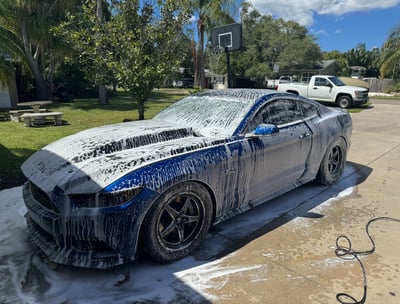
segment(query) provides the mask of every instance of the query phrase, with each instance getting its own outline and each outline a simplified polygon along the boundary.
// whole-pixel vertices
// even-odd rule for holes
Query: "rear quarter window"
[[[312,118],[316,116],[320,116],[319,110],[318,107],[310,103],[302,102],[304,103],[301,103],[302,112],[303,112],[304,119],[307,119]]]

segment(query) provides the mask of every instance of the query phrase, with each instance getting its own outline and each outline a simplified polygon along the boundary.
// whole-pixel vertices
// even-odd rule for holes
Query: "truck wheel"
[[[342,108],[351,108],[352,104],[352,100],[351,97],[347,96],[341,96],[337,101],[338,106]]]

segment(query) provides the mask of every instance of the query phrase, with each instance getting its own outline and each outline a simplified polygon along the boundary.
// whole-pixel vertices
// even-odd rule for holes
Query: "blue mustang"
[[[321,184],[332,184],[339,180],[344,168],[352,130],[351,116],[342,109],[329,108],[302,97],[274,91],[229,89],[208,91],[188,96],[161,112],[152,120],[123,123],[90,129],[56,141],[32,155],[21,167],[28,180],[22,189],[27,211],[27,221],[32,240],[44,251],[52,262],[83,267],[102,268],[112,267],[135,259],[138,249],[142,249],[153,259],[160,262],[170,262],[187,256],[197,249],[211,226],[316,178]]]

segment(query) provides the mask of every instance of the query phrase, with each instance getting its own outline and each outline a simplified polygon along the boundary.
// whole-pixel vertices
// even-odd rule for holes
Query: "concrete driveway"
[[[47,264],[46,259],[29,244],[25,221],[23,215],[26,211],[22,198],[21,187],[0,191],[0,221],[2,228],[0,235],[0,303],[56,304],[61,303],[113,303],[117,304],[134,303],[194,303],[240,303],[281,304],[338,303],[336,296],[341,293],[346,293],[355,299],[339,297],[345,303],[400,304],[400,244],[399,240],[400,222],[394,219],[400,219],[400,102],[384,102],[374,101],[371,107],[352,115],[354,127],[352,141],[344,174],[340,182],[330,187],[309,183],[250,211],[235,217],[214,227],[196,255],[167,265],[159,265],[143,259],[106,271],[91,270]],[[336,241],[341,234],[347,236],[355,251],[367,251],[373,248],[366,233],[366,225],[372,219],[378,219],[369,225],[369,231],[376,244],[376,250],[372,254],[359,257],[361,264],[352,255],[342,259],[335,255]],[[340,240],[340,245],[349,245]]]
[[[336,240],[339,235],[346,235],[351,241],[354,250],[359,251],[371,250],[372,246],[366,233],[366,225],[372,218],[387,217],[400,219],[400,102],[386,102],[373,101],[372,107],[352,115],[354,127],[352,139],[352,146],[348,156],[348,165],[341,184],[349,185],[350,193],[342,197],[334,198],[321,204],[312,202],[315,197],[280,218],[280,220],[264,227],[237,246],[224,258],[222,267],[240,266],[247,270],[233,273],[216,278],[211,285],[216,286],[205,290],[209,295],[213,295],[217,303],[338,303],[337,294],[346,293],[361,303],[400,303],[400,222],[389,219],[379,219],[370,224],[369,230],[377,248],[373,254],[360,256],[366,275],[366,293],[364,293],[364,279],[360,263],[355,258],[341,259],[335,255]],[[342,295],[341,300],[346,303],[357,303]],[[337,189],[337,194],[344,189]]]

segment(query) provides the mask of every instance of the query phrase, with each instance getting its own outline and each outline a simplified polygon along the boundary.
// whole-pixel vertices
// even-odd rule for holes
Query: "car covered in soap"
[[[140,251],[157,262],[171,262],[194,253],[212,226],[310,181],[316,180],[323,184],[332,184],[339,180],[344,169],[352,131],[351,117],[346,111],[338,108],[329,108],[299,96],[267,90],[212,90],[191,95],[175,103],[150,120],[127,122],[89,129],[61,139],[34,153],[21,167],[27,179],[22,191],[27,210],[27,223],[32,241],[55,263],[92,268],[109,268],[135,259]]]

